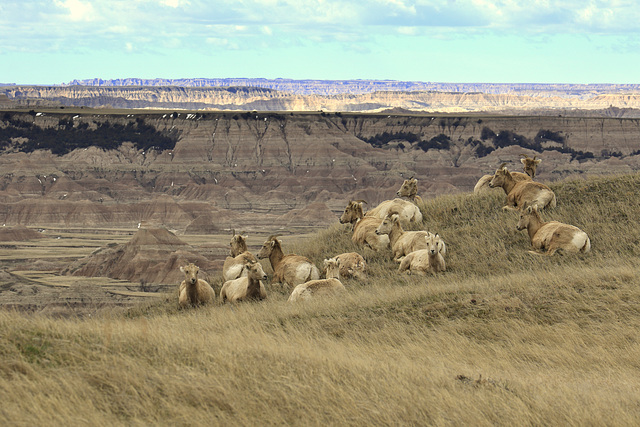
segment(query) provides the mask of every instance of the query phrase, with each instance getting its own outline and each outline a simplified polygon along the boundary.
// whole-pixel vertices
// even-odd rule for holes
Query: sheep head
[[[523,165],[524,169],[524,172],[528,175],[533,179],[535,176],[537,168],[541,161],[541,159],[536,159],[536,155],[532,158],[528,157],[525,153],[521,155],[526,156],[520,160]]]
[[[417,195],[417,179],[412,177],[404,181],[402,185],[396,194],[400,197],[405,197],[412,198]]]
[[[429,254],[434,255],[437,253],[441,253],[444,247],[444,243],[438,234],[429,233],[425,238],[427,245],[427,247]]]
[[[506,167],[506,163],[502,163],[495,173],[493,177],[489,183],[489,187],[492,188],[498,187],[502,187],[506,179],[506,176],[510,174]]]
[[[271,254],[276,248],[281,251],[281,245],[279,240],[277,239],[278,235],[272,235],[266,240],[262,247],[257,256],[258,259],[269,258]]]
[[[342,224],[351,223],[355,223],[359,219],[360,219],[364,216],[362,207],[362,203],[367,203],[363,200],[358,200],[356,201],[350,201],[340,218],[340,223]]]
[[[230,253],[231,257],[235,257],[244,252],[248,251],[246,240],[248,236],[240,234],[236,234],[234,229],[234,234],[230,242]]]
[[[335,278],[339,279],[340,260],[336,257],[332,258],[323,260],[323,265],[326,277],[327,278]]]
[[[521,209],[518,224],[517,222],[516,229],[521,230],[528,229],[530,223],[533,218],[540,220],[539,214],[537,209],[537,205],[529,205],[525,204],[525,206]]]
[[[395,225],[398,224],[399,218],[398,214],[391,214],[386,216],[378,227],[375,231],[376,234],[381,235],[385,234],[389,234]]]
[[[245,264],[245,268],[246,268],[248,273],[248,277],[255,280],[267,280],[267,276],[263,269],[261,263],[257,262],[250,261]]]
[[[185,281],[193,285],[197,283],[198,279],[199,267],[192,263],[191,263],[186,266],[182,266],[180,267],[180,271],[185,274]]]

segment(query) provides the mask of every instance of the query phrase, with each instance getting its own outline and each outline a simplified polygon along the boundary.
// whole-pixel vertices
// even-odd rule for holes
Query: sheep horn
[[[499,167],[498,169],[502,169],[508,164],[505,162],[503,162]]]
[[[356,200],[353,202],[358,203],[363,203],[368,204],[366,201],[361,199],[362,200]]]
[[[522,153],[520,155],[526,158],[528,158],[530,157],[526,154]]]

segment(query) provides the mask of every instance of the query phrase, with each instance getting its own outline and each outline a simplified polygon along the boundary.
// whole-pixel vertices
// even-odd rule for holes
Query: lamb
[[[345,290],[344,286],[339,279],[340,279],[340,262],[337,258],[324,259],[324,267],[326,271],[326,279],[312,280],[296,286],[289,297],[288,302],[293,302],[313,299],[320,295],[331,295]]]
[[[537,250],[542,251],[546,251],[545,255],[552,255],[559,250],[575,253],[579,252],[586,253],[590,251],[591,247],[590,240],[587,234],[577,227],[556,221],[542,222],[537,208],[534,204],[533,206],[526,206],[521,212],[517,226],[517,230],[522,230],[527,229],[532,247],[536,250],[529,252],[533,254],[541,254]]]
[[[536,160],[536,155],[532,159],[525,154],[521,154],[526,157],[520,160],[523,165],[524,173],[518,172],[511,172],[513,178],[516,182],[525,181],[532,181],[535,176],[538,164],[541,162],[541,158]],[[493,177],[493,175],[487,175],[482,176],[478,181],[474,187],[474,193],[478,193],[485,190],[489,189],[489,183]]]
[[[426,245],[425,238],[432,233],[425,231],[404,231],[401,225],[397,214],[393,214],[386,217],[376,230],[376,234],[380,235],[385,234],[389,236],[394,261],[400,262],[402,257],[413,251],[420,249],[426,249]]]
[[[364,216],[362,207],[362,203],[367,203],[361,200],[356,201],[350,201],[340,218],[340,224],[351,223],[353,232],[352,239],[353,243],[357,245],[366,245],[376,251],[389,247],[389,238],[385,235],[378,235],[374,232],[383,220],[378,217]]]
[[[396,193],[398,197],[406,197],[416,205],[424,203],[422,198],[417,194],[417,179],[411,177],[403,182],[402,186],[400,188]]]
[[[251,261],[257,262],[256,257],[248,251],[246,241],[247,235],[235,234],[234,230],[234,234],[230,242],[230,256],[225,259],[223,266],[223,279],[226,281],[238,278],[247,274],[245,268],[246,264]]]
[[[434,274],[445,271],[446,267],[445,261],[443,256],[445,249],[445,244],[438,234],[431,234],[424,239],[428,248],[414,251],[405,256],[399,266],[398,272],[402,272],[406,271],[411,274],[424,275],[428,273]]]
[[[244,266],[248,276],[227,281],[224,283],[220,292],[220,300],[223,305],[226,301],[233,302],[252,300],[261,300],[266,299],[267,295],[265,287],[261,280],[267,280],[267,276],[259,262],[250,261]]]
[[[422,213],[417,205],[409,201],[398,198],[394,198],[396,199],[383,201],[376,207],[366,213],[365,216],[376,217],[383,219],[390,214],[398,214],[400,221],[404,224],[408,224],[412,222],[416,223],[420,223],[423,221],[423,217]]]
[[[192,306],[208,304],[214,301],[215,297],[215,292],[211,286],[204,279],[198,279],[199,267],[192,263],[191,263],[186,266],[181,266],[180,269],[185,275],[185,280],[183,280],[179,286],[179,296],[178,300],[180,308],[184,308],[190,305]]]
[[[339,261],[340,270],[339,270],[341,278],[354,278],[360,280],[366,280],[366,261],[361,255],[356,252],[351,252],[338,255],[330,259]],[[325,277],[328,277],[324,269]]]
[[[503,163],[496,171],[489,184],[490,188],[502,187],[507,196],[507,205],[502,208],[506,210],[509,209],[514,210],[522,207],[526,204],[530,205],[534,205],[541,209],[548,207],[556,207],[556,197],[553,191],[546,185],[533,181],[517,181],[513,178],[513,174],[509,172]]]
[[[257,256],[260,259],[268,258],[269,259],[274,272],[272,283],[278,283],[283,284],[289,287],[294,287],[307,281],[319,279],[319,269],[306,257],[293,254],[284,255],[280,242],[277,237],[272,235],[266,240]]]

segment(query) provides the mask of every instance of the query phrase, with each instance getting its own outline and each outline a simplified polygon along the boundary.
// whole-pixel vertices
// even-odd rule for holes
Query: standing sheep
[[[269,258],[274,274],[272,283],[278,283],[283,284],[289,287],[294,287],[302,283],[312,280],[319,279],[319,269],[306,257],[293,254],[284,255],[280,242],[276,236],[270,236],[265,242],[257,256],[260,259]]]
[[[438,234],[431,234],[425,238],[427,249],[421,249],[410,253],[404,257],[399,267],[398,272],[408,271],[409,273],[421,275],[426,275],[428,272],[433,274],[445,271],[446,267],[445,261],[443,256],[445,245],[443,241]]]
[[[212,303],[215,298],[215,292],[211,286],[204,280],[198,278],[199,267],[192,263],[191,263],[186,266],[181,266],[180,269],[185,275],[185,280],[183,280],[179,286],[179,296],[178,300],[180,308],[184,308],[190,305],[193,306]]]
[[[556,221],[543,222],[540,217],[537,206],[528,206],[522,210],[516,229],[521,230],[527,229],[531,244],[535,250],[546,251],[545,255],[553,255],[556,251],[561,250],[575,253],[580,252],[585,253],[589,252],[591,247],[590,240],[587,234],[577,227]],[[533,251],[528,252],[539,255],[539,252]]]
[[[220,300],[223,305],[226,301],[235,302],[249,300],[264,300],[267,296],[266,290],[262,280],[267,280],[267,276],[259,262],[250,262],[246,264],[245,269],[247,272],[247,276],[227,281],[224,283],[220,292]]]
[[[326,279],[312,280],[296,286],[289,297],[288,302],[293,302],[315,298],[320,295],[331,295],[345,290],[344,286],[339,279],[340,277],[340,261],[335,258],[324,260],[324,267],[326,271]]]

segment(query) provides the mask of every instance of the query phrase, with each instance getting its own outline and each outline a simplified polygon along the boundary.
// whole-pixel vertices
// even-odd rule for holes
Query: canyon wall
[[[587,175],[631,172],[640,168],[640,119],[561,117],[514,117],[483,115],[418,115],[322,113],[210,113],[106,114],[99,110],[21,113],[8,111],[0,121],[0,130],[9,126],[11,120],[32,123],[43,129],[58,129],[64,145],[64,123],[93,129],[106,122],[123,126],[143,122],[162,134],[178,135],[176,145],[169,149],[138,149],[130,142],[109,150],[89,146],[58,156],[46,150],[20,152],[20,140],[0,154],[0,222],[7,225],[83,227],[89,226],[134,228],[142,224],[162,225],[176,230],[253,229],[277,232],[297,227],[324,226],[337,222],[339,214],[350,199],[365,199],[371,206],[393,197],[405,177],[415,176],[419,181],[419,191],[423,198],[472,190],[477,179],[506,161],[511,170],[521,170],[520,154],[542,157],[538,178],[542,182]],[[526,145],[502,145],[499,135],[525,141]],[[427,148],[434,139],[447,141],[447,149]],[[390,137],[378,146],[371,142],[385,133]],[[491,146],[492,151],[480,153],[481,146]]]

